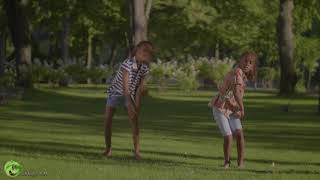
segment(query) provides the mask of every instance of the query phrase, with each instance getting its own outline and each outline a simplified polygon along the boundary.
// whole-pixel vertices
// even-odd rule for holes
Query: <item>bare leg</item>
[[[134,150],[135,157],[138,161],[139,160],[141,159],[140,150],[139,133],[138,119],[138,115],[137,112],[133,112],[128,109],[128,113],[129,119],[131,123],[132,127],[133,140]]]
[[[232,142],[232,135],[228,135],[224,136],[224,168],[228,168],[229,166],[231,154]]]
[[[104,153],[103,154],[108,157],[111,157],[112,153],[111,145],[112,127],[112,119],[116,109],[112,107],[108,106],[107,105],[105,113],[104,130],[105,142],[106,148]]]
[[[244,149],[245,147],[244,142],[244,138],[243,131],[241,129],[237,129],[236,132],[237,149],[238,157],[238,166],[239,168],[243,168],[244,164]]]

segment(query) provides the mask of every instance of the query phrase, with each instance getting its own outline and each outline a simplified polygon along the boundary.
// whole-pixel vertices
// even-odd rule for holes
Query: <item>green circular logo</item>
[[[7,175],[7,176],[11,177],[15,177],[19,175],[22,171],[22,165],[21,165],[17,162],[12,160],[7,162],[6,162],[4,166],[4,170]]]

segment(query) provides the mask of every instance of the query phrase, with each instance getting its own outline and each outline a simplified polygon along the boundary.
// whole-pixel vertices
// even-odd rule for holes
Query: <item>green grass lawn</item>
[[[105,104],[105,87],[95,87],[46,88],[42,87],[30,92],[24,101],[11,101],[8,105],[0,107],[0,162],[2,167],[7,160],[15,160],[22,164],[25,172],[35,173],[46,172],[48,176],[36,176],[30,177],[20,176],[15,179],[50,179],[54,180],[67,179],[140,179],[229,179],[320,179],[320,116],[316,114],[317,101],[316,97],[301,97],[291,100],[291,108],[289,113],[283,111],[283,105],[288,103],[288,99],[276,97],[272,92],[250,92],[245,95],[246,118],[243,124],[246,141],[246,168],[240,170],[236,168],[236,150],[234,141],[232,169],[226,170],[222,168],[223,161],[222,138],[208,108],[207,103],[213,93],[208,91],[202,91],[186,93],[172,89],[162,93],[152,90],[144,100],[140,120],[142,161],[133,160],[131,132],[130,125],[124,110],[118,110],[113,122],[113,158],[107,159],[101,155],[104,149],[103,126],[103,116]],[[1,169],[0,179],[9,179]]]

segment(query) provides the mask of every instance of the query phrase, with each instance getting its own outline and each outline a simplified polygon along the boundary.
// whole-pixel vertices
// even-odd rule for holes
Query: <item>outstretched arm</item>
[[[239,107],[240,116],[241,120],[244,116],[244,112],[243,97],[243,91],[240,85],[238,84],[237,83],[233,89],[233,93],[236,101]]]
[[[136,108],[138,113],[139,113],[141,102],[142,97],[143,93],[144,87],[145,78],[143,76],[140,81],[139,86],[137,90],[136,99],[135,98],[136,102]]]
[[[128,112],[132,112],[135,114],[129,114],[129,116],[131,116],[136,115],[136,111],[135,107],[132,102],[129,89],[129,74],[127,70],[123,69],[123,90],[124,96],[126,99],[126,101],[127,105],[126,103],[128,110]]]

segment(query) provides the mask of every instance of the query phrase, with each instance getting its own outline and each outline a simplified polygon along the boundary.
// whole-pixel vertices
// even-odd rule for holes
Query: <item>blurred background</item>
[[[163,89],[170,83],[177,84],[182,90],[191,90],[214,87],[234,65],[242,53],[249,51],[253,51],[257,53],[259,60],[259,68],[257,82],[249,87],[279,90],[280,94],[288,95],[295,92],[306,93],[315,93],[319,82],[320,34],[320,1],[314,0],[190,0],[72,0],[57,1],[53,0],[1,0],[0,5],[0,85],[2,90],[14,87],[31,88],[40,83],[52,86],[67,86],[73,84],[103,84],[110,81],[120,62],[127,58],[132,48],[139,41],[148,39],[153,42],[156,48],[155,60],[151,65],[151,75],[148,80]]]
[[[286,179],[291,180],[320,179],[320,87],[320,0],[47,0],[0,0],[0,165],[12,159],[22,164],[24,172],[19,176],[45,176],[49,179],[125,179],[253,179]],[[156,50],[154,61],[150,65],[150,74],[148,78],[148,95],[144,97],[140,115],[142,160],[138,162],[132,158],[131,133],[127,112],[119,108],[113,120],[113,157],[106,159],[102,154],[105,148],[103,126],[106,97],[106,90],[119,66],[129,55],[133,47],[142,40],[151,40]],[[223,139],[207,105],[226,73],[236,66],[242,53],[253,50],[258,56],[257,82],[249,84],[244,97],[245,111],[244,129],[246,141],[246,169],[236,169],[236,143],[234,143],[232,168],[227,172],[222,168],[223,158]],[[8,178],[5,173],[0,173],[0,179]]]

